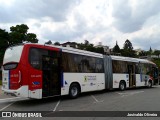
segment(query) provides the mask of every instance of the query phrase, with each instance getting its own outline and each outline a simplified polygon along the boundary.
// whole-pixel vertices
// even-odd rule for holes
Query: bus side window
[[[39,49],[35,48],[31,48],[29,52],[29,62],[33,68],[40,69],[40,54]]]
[[[141,69],[140,64],[136,64],[135,69],[135,74],[140,74]]]
[[[158,78],[158,69],[154,67],[154,78]]]
[[[96,67],[95,72],[99,73],[103,73],[104,71],[104,69],[103,60],[99,58],[96,58]]]
[[[29,55],[29,62],[30,64],[33,68],[41,70],[42,68],[42,56],[46,55],[47,57],[48,53],[48,50],[36,48],[30,48]]]
[[[90,72],[89,67],[90,69],[89,61],[86,56],[83,56],[82,60],[81,61],[82,68],[82,72],[87,73],[89,73]]]

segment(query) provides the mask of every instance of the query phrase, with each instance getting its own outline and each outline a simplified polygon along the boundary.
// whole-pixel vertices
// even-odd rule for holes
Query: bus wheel
[[[151,88],[152,87],[152,83],[151,79],[148,83],[148,87]]]
[[[69,90],[69,94],[70,98],[77,98],[80,92],[80,89],[78,84],[77,83],[73,83],[73,85],[72,83]]]
[[[124,81],[121,81],[119,85],[119,89],[122,91],[126,89],[126,85]]]

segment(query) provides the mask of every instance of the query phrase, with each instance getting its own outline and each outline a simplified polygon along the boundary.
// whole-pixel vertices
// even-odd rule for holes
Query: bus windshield
[[[8,48],[5,53],[3,61],[3,65],[11,62],[15,62],[18,63],[20,61],[21,53],[22,55],[23,45],[19,45],[21,46],[16,46]]]

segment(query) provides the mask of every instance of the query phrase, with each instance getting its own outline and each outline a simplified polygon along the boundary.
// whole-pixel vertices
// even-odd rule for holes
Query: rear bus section
[[[5,53],[3,61],[2,74],[2,89],[4,92],[5,93],[9,94],[13,94],[17,96],[28,97],[28,87],[24,81],[23,82],[22,78],[23,80],[22,73],[25,68],[24,68],[25,66],[25,61],[21,62],[22,60],[22,54],[24,50],[24,45],[20,45],[18,46],[14,46],[7,49]],[[22,67],[23,65],[24,67]]]
[[[23,44],[25,45],[20,45],[8,48],[5,53],[3,62],[2,73],[3,74],[2,83],[3,84],[2,89],[5,92],[3,93],[12,94],[16,96],[34,98],[39,99],[52,96],[61,95],[61,85],[62,73],[60,69],[60,61],[61,63],[60,54],[60,49],[42,45],[34,44]]]

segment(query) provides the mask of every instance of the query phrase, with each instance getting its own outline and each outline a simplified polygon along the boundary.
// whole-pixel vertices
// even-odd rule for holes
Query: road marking
[[[56,105],[53,111],[56,111],[57,108],[60,103],[60,100],[59,100]]]
[[[15,101],[26,100],[30,98],[17,97],[12,97],[14,98],[10,98],[0,99],[0,103],[7,102]]]
[[[136,92],[128,92],[124,93],[116,92],[118,94],[123,96],[120,97],[128,96],[141,93],[145,91],[138,91]]]
[[[99,101],[100,100],[97,100],[95,96],[91,95],[91,97],[97,102],[95,103],[102,102],[103,102],[103,100]]]
[[[123,93],[117,92],[116,93],[120,95],[129,94],[136,94],[144,92],[145,91],[139,91],[135,92],[127,92]]]
[[[7,100],[20,98],[22,97],[12,97],[14,98],[10,98],[0,99],[0,101],[3,100],[1,101],[6,100]]]
[[[2,111],[15,103],[15,102],[11,103],[10,104],[6,106],[1,109],[0,110],[1,111]]]

